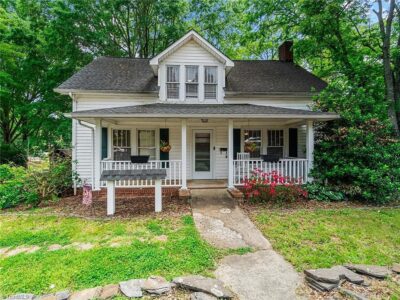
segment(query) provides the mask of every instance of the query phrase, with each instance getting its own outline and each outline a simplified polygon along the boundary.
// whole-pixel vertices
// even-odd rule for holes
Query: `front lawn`
[[[155,218],[100,220],[90,220],[78,218],[45,216],[36,215],[14,216],[0,215],[0,249],[31,245],[41,247],[38,251],[29,254],[23,253],[8,257],[0,254],[0,297],[15,293],[24,292],[40,294],[67,289],[74,290],[112,283],[134,278],[143,278],[153,274],[164,276],[168,279],[188,273],[193,274],[205,274],[214,267],[216,258],[222,255],[221,251],[217,251],[202,240],[196,230],[191,216]],[[79,250],[74,247],[77,243],[90,244],[92,248],[88,250]],[[56,251],[49,251],[48,246],[56,244],[64,248]]]
[[[395,263],[400,263],[400,209],[366,209],[344,208],[346,209],[314,210],[276,211],[261,210],[251,216],[266,237],[270,240],[274,248],[279,252],[300,271],[309,268],[332,267],[330,266],[346,263],[355,263],[385,265],[391,265]]]

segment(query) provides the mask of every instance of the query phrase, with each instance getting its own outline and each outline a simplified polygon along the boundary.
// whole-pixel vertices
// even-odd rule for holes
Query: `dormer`
[[[196,32],[191,30],[180,39],[149,61],[154,73],[158,76],[159,96],[160,101],[183,103],[222,103],[224,98],[225,78],[227,73],[234,65],[233,61],[227,57],[213,46]]]

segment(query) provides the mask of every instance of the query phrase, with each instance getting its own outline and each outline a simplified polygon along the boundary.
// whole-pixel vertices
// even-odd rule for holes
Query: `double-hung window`
[[[207,99],[216,99],[217,97],[217,67],[213,66],[206,66],[204,70],[204,98]]]
[[[198,66],[186,66],[186,98],[198,98]]]
[[[131,137],[130,139],[131,132],[130,130],[126,130],[114,129],[113,132],[113,152],[114,160],[128,160],[130,159],[131,151]]]
[[[167,79],[166,83],[167,89],[167,98],[170,99],[179,99],[179,65],[168,65],[167,68]]]
[[[139,129],[138,132],[138,154],[141,155],[148,155],[150,156],[149,160],[155,160],[156,158],[156,148],[157,150],[156,143],[156,131],[154,130],[143,130]]]
[[[284,141],[284,131],[282,130],[268,130],[268,137],[267,154],[272,155],[277,155],[281,158],[283,157]]]

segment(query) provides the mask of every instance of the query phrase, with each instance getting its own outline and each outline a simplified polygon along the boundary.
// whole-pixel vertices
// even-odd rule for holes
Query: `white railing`
[[[182,165],[180,160],[173,160],[163,161],[159,160],[141,164],[134,164],[129,161],[122,161],[102,160],[101,163],[101,172],[104,170],[123,170],[136,169],[140,170],[147,169],[166,169],[167,175],[166,179],[162,180],[162,186],[181,186],[182,182],[181,178],[182,170]],[[155,185],[154,180],[121,180],[116,182],[116,187],[151,187]],[[102,181],[101,186],[106,186],[106,182]]]
[[[307,159],[301,159],[295,158],[293,159],[280,159],[279,162],[265,162],[261,160],[234,160],[234,164],[233,168],[234,172],[234,185],[243,185],[246,179],[251,177],[253,170],[259,169],[265,172],[269,173],[273,171],[277,171],[281,175],[285,177],[285,183],[289,182],[290,180],[294,180],[301,184],[308,182],[308,174],[309,168]]]

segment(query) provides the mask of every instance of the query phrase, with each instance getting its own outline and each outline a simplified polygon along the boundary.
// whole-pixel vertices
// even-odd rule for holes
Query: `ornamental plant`
[[[269,202],[281,204],[288,202],[300,201],[306,199],[308,195],[307,191],[302,188],[301,184],[301,179],[294,179],[290,177],[281,175],[278,171],[265,172],[260,169],[255,169],[250,177],[245,179],[244,186],[244,197],[252,202],[265,203]]]

